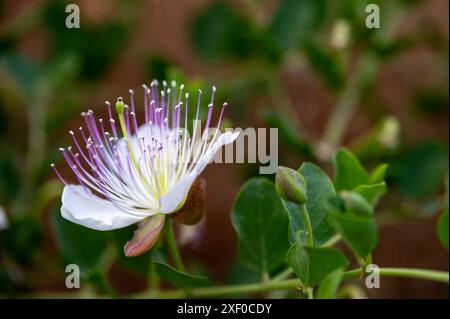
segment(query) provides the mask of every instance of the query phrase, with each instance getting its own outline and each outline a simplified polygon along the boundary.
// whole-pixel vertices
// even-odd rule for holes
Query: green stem
[[[405,277],[421,279],[435,281],[449,284],[449,272],[420,269],[396,268],[380,268],[380,276],[388,276]]]
[[[420,279],[435,281],[449,284],[449,273],[444,271],[439,271],[422,269],[402,268],[387,268],[379,268],[379,272],[380,276],[391,277],[404,277]],[[344,273],[344,279],[347,279],[361,277],[363,276],[363,272],[361,268],[358,268]]]
[[[364,258],[363,263],[363,269],[366,269],[368,265],[372,264],[372,254],[370,253]]]
[[[270,282],[235,285],[198,288],[193,288],[190,292],[190,297],[194,297],[198,298],[205,297],[217,297],[244,294],[267,292],[275,290],[279,290],[296,289],[302,287],[300,280],[296,279],[290,279],[281,281],[271,280]],[[380,268],[380,276],[395,276],[430,280],[449,284],[449,272],[420,269],[394,268]],[[162,291],[154,297],[163,298],[183,298],[187,296],[184,290],[172,290],[170,291]],[[359,268],[344,273],[344,279],[348,279],[362,277],[363,273],[361,269]],[[138,298],[147,298],[154,295],[148,292],[134,296]]]
[[[179,270],[184,272],[185,271],[185,267],[180,254],[176,243],[172,225],[172,220],[169,218],[166,219],[165,230],[165,235],[166,241],[169,251],[172,256],[175,267]]]
[[[307,209],[305,204],[304,204],[300,206],[301,213],[303,221],[306,231],[306,241],[308,246],[312,247],[314,246],[314,242],[312,228]],[[304,287],[306,291],[308,299],[313,299],[313,288],[311,287]]]
[[[352,270],[345,272],[344,271],[343,278],[345,279],[349,279],[354,278],[361,277],[363,276],[363,272],[361,268],[356,269]]]
[[[312,247],[314,244],[312,228],[307,209],[305,204],[304,204],[300,206],[300,207],[302,219],[306,230],[306,237],[307,245]]]
[[[296,279],[277,282],[271,281],[264,283],[257,283],[237,285],[196,288],[191,289],[190,292],[192,297],[215,297],[256,293],[267,292],[275,290],[283,290],[296,288],[301,286],[300,280]],[[171,291],[163,291],[156,297],[161,298],[185,298],[185,293],[181,290],[173,290]],[[144,298],[148,297],[148,293],[134,296],[140,298]]]

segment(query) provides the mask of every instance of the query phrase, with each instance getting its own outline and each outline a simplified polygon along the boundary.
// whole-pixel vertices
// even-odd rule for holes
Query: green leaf
[[[82,274],[87,275],[97,267],[107,245],[106,234],[107,233],[90,229],[65,220],[57,209],[53,214],[52,219],[52,224],[57,243],[64,258],[65,258],[65,262],[77,264],[80,268]]]
[[[339,269],[327,275],[322,281],[319,287],[318,288],[316,298],[319,299],[335,299],[336,297],[337,291],[342,280],[343,276],[343,269]]]
[[[342,214],[336,213],[330,214],[330,222],[342,237],[349,247],[353,250],[355,254],[362,258],[368,255],[375,247],[377,243],[377,228],[373,217],[369,216],[364,216],[347,213]]]
[[[385,179],[386,173],[389,166],[389,164],[383,163],[375,167],[370,176],[369,181],[370,184],[377,184],[383,182]]]
[[[375,206],[378,202],[381,197],[385,194],[387,190],[385,182],[384,181],[379,183],[370,185],[362,184],[364,185],[359,185],[353,190],[356,192],[360,194],[368,201],[373,205]]]
[[[315,245],[321,245],[330,239],[335,233],[333,229],[328,222],[327,217],[330,212],[329,200],[336,196],[332,182],[324,172],[316,165],[309,163],[304,163],[299,170],[300,174],[305,178],[307,185],[307,196],[308,200],[305,203],[311,224],[313,235]],[[290,221],[290,234],[289,239],[291,243],[295,243],[295,234],[300,231],[303,238],[302,242],[306,243],[305,233],[305,229],[301,215],[300,206],[291,202],[283,201],[284,206],[288,214]]]
[[[352,191],[341,191],[340,195],[343,201],[346,211],[352,212],[357,214],[368,215],[373,215],[374,211],[372,204],[363,196],[360,193]]]
[[[329,247],[310,247],[302,246],[298,244],[294,244],[290,249],[287,255],[287,263],[291,266],[298,277],[306,287],[312,286],[322,281],[323,278],[337,269],[344,268],[349,264],[346,258],[339,250]]]
[[[438,237],[442,244],[448,249],[449,247],[449,189],[448,176],[447,174],[446,181],[446,188],[444,204],[444,210],[440,217],[439,218],[437,227]]]
[[[345,190],[351,190],[359,185],[364,184],[368,184],[369,180],[368,174],[355,155],[345,148],[340,148],[334,156],[333,159],[334,173],[335,171],[334,184],[337,191]]]
[[[233,206],[232,211],[232,224],[237,233],[239,241],[239,252],[243,263],[261,273],[269,273],[283,263],[289,246],[286,231],[288,227],[288,217],[283,213],[283,206],[273,183],[264,178],[252,178],[241,189]]]
[[[175,286],[175,287],[184,288],[197,287],[209,285],[209,281],[207,277],[194,275],[184,272],[178,270],[169,265],[162,262],[153,262],[155,270],[160,277],[165,281]]]
[[[308,35],[309,35],[312,30],[319,25],[324,15],[325,9],[325,1],[321,0],[282,0],[277,10],[269,27],[271,35],[277,44],[285,50],[294,47]]]

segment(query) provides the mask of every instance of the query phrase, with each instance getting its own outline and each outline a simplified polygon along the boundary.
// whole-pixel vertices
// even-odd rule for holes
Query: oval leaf
[[[348,213],[341,214],[337,213],[330,214],[330,221],[338,233],[340,233],[342,237],[347,244],[359,257],[363,258],[369,254],[376,246],[378,238],[376,225],[373,217],[369,216],[356,215]]]
[[[232,224],[237,233],[239,242],[239,253],[243,263],[255,270],[261,273],[269,273],[283,263],[289,247],[286,231],[288,227],[288,219],[286,215],[282,213],[283,206],[273,183],[264,178],[252,178],[241,189],[233,206],[232,211]]]
[[[368,174],[355,155],[345,148],[340,148],[336,153],[333,158],[333,164],[335,175],[334,180],[334,184],[337,191],[346,190],[353,190],[357,186],[361,184],[368,184],[369,180],[369,176]]]
[[[302,246],[298,244],[294,244],[290,249],[287,255],[287,262],[292,268],[298,277],[306,287],[309,287],[319,283],[330,273],[338,269],[344,268],[349,264],[346,258],[339,250],[329,247],[312,247]]]

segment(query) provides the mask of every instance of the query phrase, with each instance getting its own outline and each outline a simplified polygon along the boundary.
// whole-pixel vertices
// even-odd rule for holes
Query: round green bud
[[[339,194],[343,201],[346,211],[354,212],[354,213],[366,215],[371,215],[374,213],[374,209],[370,202],[360,194],[356,192],[352,191],[343,191]]]
[[[280,166],[277,168],[275,182],[276,180],[276,189],[278,193],[282,199],[296,203],[301,205],[305,203],[307,199],[307,185],[306,181],[302,175],[297,171],[293,169],[285,167]]]
[[[125,105],[123,101],[122,97],[120,97],[117,99],[116,106],[116,110],[118,114],[122,114],[123,111],[125,107]]]

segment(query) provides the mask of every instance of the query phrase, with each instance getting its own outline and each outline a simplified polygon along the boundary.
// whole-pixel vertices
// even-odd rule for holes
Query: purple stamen
[[[61,181],[64,185],[68,185],[68,183],[64,180],[59,172],[56,168],[55,164],[53,163],[52,162],[51,166],[55,172],[57,176]]]
[[[111,129],[108,133],[102,118],[97,120],[92,109],[82,113],[85,121],[87,134],[81,126],[79,129],[82,141],[70,130],[74,143],[74,148],[61,149],[64,158],[79,183],[93,199],[95,194],[99,194],[111,204],[128,213],[141,213],[145,210],[157,209],[162,193],[161,185],[166,185],[165,192],[177,183],[184,174],[191,173],[204,153],[208,151],[216,137],[211,140],[200,136],[200,147],[194,147],[197,124],[199,126],[202,91],[198,90],[198,96],[193,139],[183,136],[182,125],[185,129],[189,128],[189,112],[188,105],[189,93],[184,93],[184,85],[180,84],[178,92],[176,81],[171,81],[169,87],[166,81],[162,81],[162,88],[158,90],[158,81],[154,80],[149,87],[143,85],[144,95],[145,131],[140,131],[134,101],[134,90],[129,90],[130,106],[124,104],[124,112],[118,115],[123,124],[123,135],[119,137],[110,103],[106,102]],[[216,88],[212,87],[211,101],[206,115],[205,128],[202,135],[209,129],[212,121]],[[217,122],[217,127],[221,125],[226,104],[223,103]],[[62,182],[68,185],[53,163],[54,172]],[[166,161],[176,160],[175,165]],[[130,144],[139,150],[132,150]],[[129,140],[124,142],[125,135]]]

